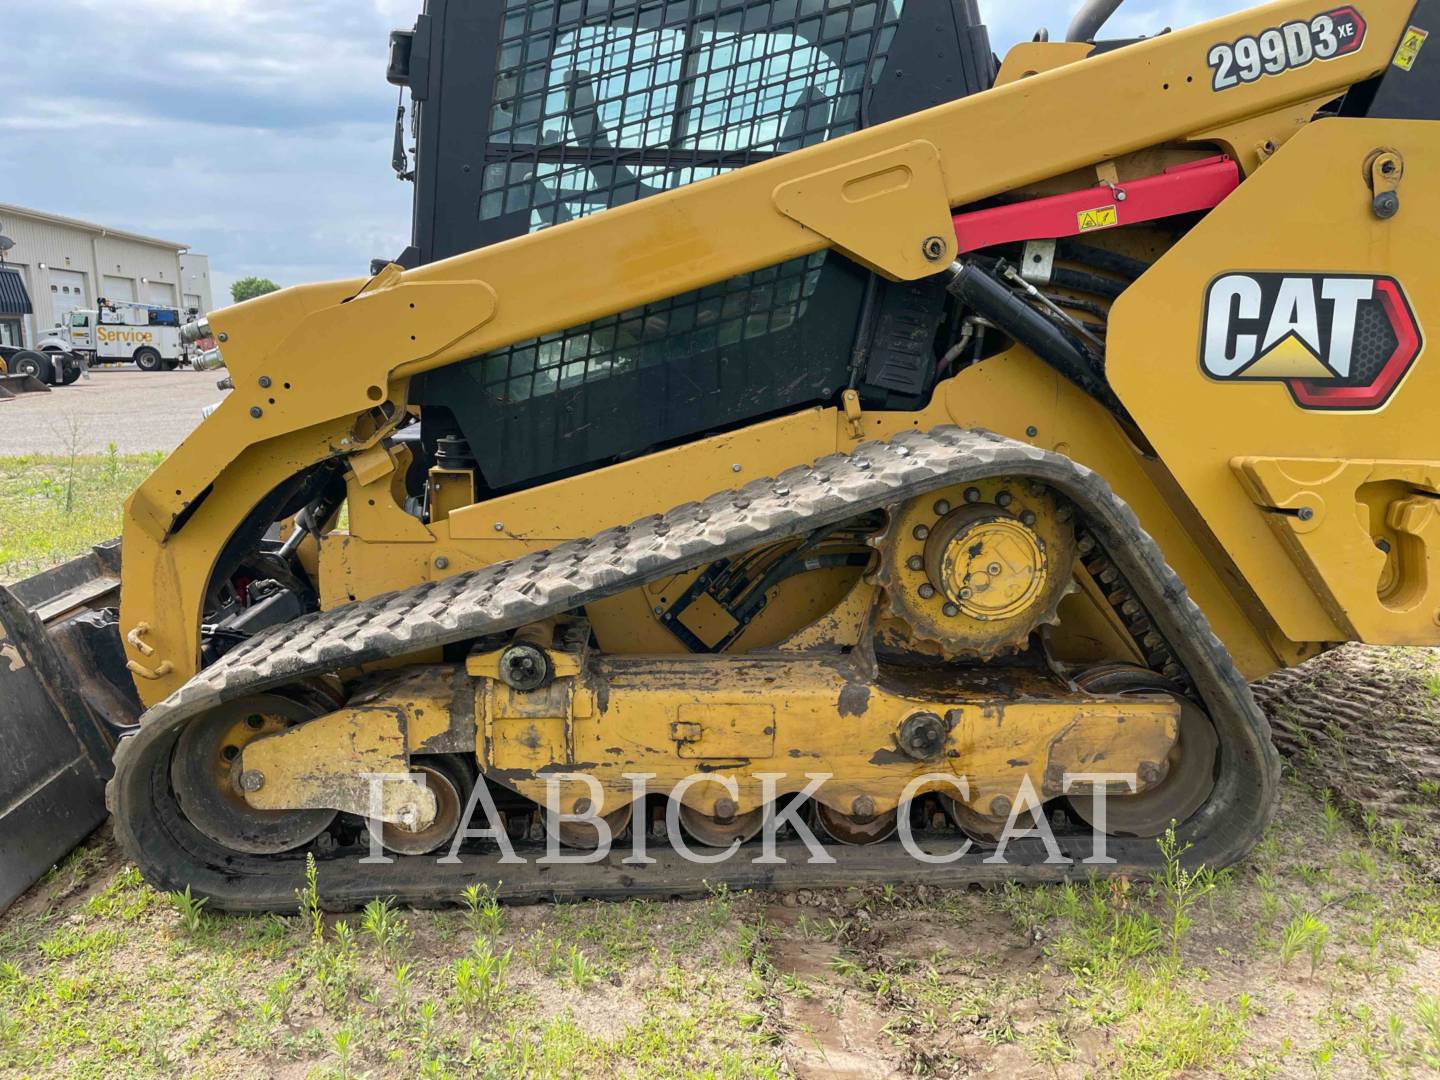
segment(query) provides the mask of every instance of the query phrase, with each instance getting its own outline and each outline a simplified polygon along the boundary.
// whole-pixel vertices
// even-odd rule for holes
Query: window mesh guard
[[[453,134],[441,148],[479,138],[479,183],[465,192],[470,216],[437,244],[453,251],[524,235],[855,131],[867,125],[872,96],[879,111],[893,79],[880,80],[889,56],[902,57],[917,31],[927,55],[906,61],[907,91],[923,63],[940,70],[933,31],[952,22],[947,0],[790,0],[503,0],[503,9],[487,9],[484,34],[447,40],[441,95],[463,84],[465,96],[440,116],[469,117],[485,131]],[[820,252],[496,351],[425,376],[422,403],[449,410],[478,459],[488,490],[505,490],[830,399],[847,384],[869,272],[842,257]],[[902,1],[924,25],[901,27]],[[480,81],[455,72],[491,71]]]
[[[878,76],[900,17],[899,3],[839,0],[771,0],[719,3],[714,0],[632,3],[609,0],[506,0],[479,215],[511,236],[539,230],[850,132],[862,126],[865,92]],[[483,358],[483,385],[493,400],[510,404],[579,384],[736,346],[793,328],[804,318],[826,259],[822,253],[738,277],[714,286],[504,349]]]

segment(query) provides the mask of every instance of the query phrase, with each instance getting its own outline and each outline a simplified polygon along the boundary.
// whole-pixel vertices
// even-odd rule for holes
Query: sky
[[[0,200],[185,243],[210,256],[216,304],[222,307],[232,280],[255,273],[286,285],[364,274],[372,257],[398,255],[408,242],[411,186],[396,179],[389,167],[397,92],[384,81],[389,30],[413,25],[421,0],[79,0],[3,0],[6,28],[3,58],[5,104],[0,119]],[[1129,0],[1106,27],[1106,36],[1126,37],[1187,25],[1251,5],[1254,0]],[[997,52],[1045,27],[1060,39],[1079,0],[980,0]]]

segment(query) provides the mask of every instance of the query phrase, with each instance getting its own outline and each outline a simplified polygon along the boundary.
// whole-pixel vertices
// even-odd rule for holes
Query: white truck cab
[[[182,317],[176,309],[128,301],[112,301],[101,298],[95,309],[78,309],[69,313],[65,323],[56,327],[38,346],[41,350],[58,349],[82,355],[90,364],[132,361],[143,371],[172,370],[189,359],[189,349],[181,342]]]

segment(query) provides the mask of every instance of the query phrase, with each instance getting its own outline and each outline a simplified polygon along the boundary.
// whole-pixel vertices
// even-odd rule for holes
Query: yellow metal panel
[[[774,197],[777,208],[829,242],[832,247],[892,279],[906,280],[927,277],[954,259],[956,243],[939,153],[931,142],[918,140],[776,186]]]
[[[768,758],[773,755],[775,743],[775,705],[753,703],[729,703],[722,700],[708,700],[704,702],[682,702],[675,710],[676,720],[671,726],[679,757],[689,759],[735,759]]]
[[[491,745],[492,761],[506,770],[501,779],[528,797],[543,803],[552,773],[569,764],[595,778],[611,795],[628,796],[632,786],[627,773],[654,773],[649,790],[664,792],[696,770],[696,758],[709,758],[716,773],[737,780],[740,813],[762,804],[764,789],[759,773],[778,773],[777,791],[798,791],[808,784],[807,772],[832,774],[820,798],[845,813],[856,796],[869,795],[880,812],[894,808],[906,783],[932,773],[916,790],[954,790],[944,777],[966,776],[972,805],[986,807],[997,794],[1012,799],[1025,776],[1037,790],[1058,795],[1061,772],[1089,771],[1100,760],[1108,771],[1136,771],[1143,762],[1163,762],[1177,737],[1178,707],[1172,698],[1129,697],[1116,699],[1064,694],[1052,680],[1017,671],[1004,681],[1012,697],[998,702],[987,689],[907,690],[893,679],[882,685],[870,681],[855,667],[829,659],[772,657],[600,660],[585,675],[606,707],[593,716],[572,718],[573,757],[546,758],[552,747],[561,752],[558,722],[506,723],[506,745]],[[949,739],[933,759],[917,761],[896,748],[900,725],[919,712],[931,712],[949,725]],[[696,785],[684,794],[686,803],[708,814],[719,791],[716,785]],[[588,793],[580,783],[563,782],[562,805]],[[704,750],[686,752],[687,742]]]
[[[1296,641],[1346,640],[1355,632],[1378,644],[1435,640],[1429,614],[1386,611],[1368,577],[1369,602],[1358,601],[1353,559],[1322,559],[1325,588],[1318,593],[1296,548],[1276,538],[1270,513],[1258,506],[1230,465],[1235,458],[1300,459],[1322,448],[1326,457],[1371,462],[1378,458],[1425,463],[1440,458],[1435,436],[1440,398],[1440,368],[1423,352],[1383,409],[1335,412],[1300,408],[1283,381],[1212,380],[1203,373],[1198,357],[1206,287],[1225,271],[1392,275],[1400,281],[1423,327],[1437,287],[1434,252],[1440,209],[1440,133],[1432,122],[1330,119],[1306,128],[1204,220],[1115,304],[1110,321],[1108,370],[1111,382],[1189,498],[1287,638]],[[1399,216],[1383,221],[1373,213],[1365,166],[1373,150],[1396,148],[1406,161]],[[1356,515],[1353,493],[1327,509],[1338,521]],[[1338,610],[1322,596],[1353,597]]]
[[[404,711],[382,705],[336,711],[280,734],[257,740],[241,750],[241,771],[258,773],[263,782],[257,790],[246,793],[246,800],[257,809],[333,808],[369,816],[373,788],[366,774],[398,776],[409,773]],[[435,794],[422,787],[401,782],[381,784],[381,819],[396,820],[408,808],[424,822],[433,821],[436,813]]]

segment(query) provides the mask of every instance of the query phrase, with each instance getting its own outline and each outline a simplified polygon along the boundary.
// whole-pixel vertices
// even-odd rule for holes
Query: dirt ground
[[[198,372],[186,369],[169,372],[146,373],[129,366],[97,370],[68,387],[53,388],[49,393],[26,394],[0,403],[0,456],[38,454],[105,453],[111,444],[121,453],[173,450],[201,420],[201,409],[222,399],[226,394],[215,386],[225,371]]]
[[[1352,684],[1385,690],[1363,695],[1369,739],[1409,746],[1440,723],[1440,656],[1431,650],[1347,649],[1305,667],[1284,686],[1262,692],[1286,728],[1286,775],[1278,820],[1249,859],[1219,872],[1172,869],[1157,880],[975,890],[892,888],[714,896],[702,902],[589,903],[502,908],[477,891],[446,912],[400,911],[382,903],[343,919],[323,914],[303,892],[290,916],[232,917],[148,887],[102,831],[0,919],[0,1074],[45,1076],[382,1077],[1082,1077],[1372,1077],[1440,1075],[1440,882],[1403,820],[1365,801],[1396,777],[1366,756],[1366,783],[1335,795],[1334,753],[1361,732],[1332,725],[1330,749],[1294,735],[1296,714],[1324,712],[1315,696],[1330,686],[1338,709],[1360,709]],[[1433,774],[1415,796],[1434,800]]]

